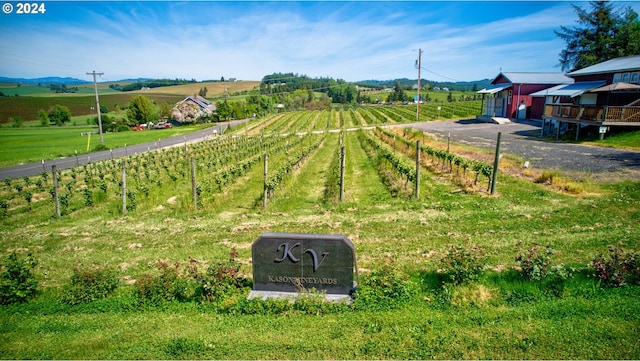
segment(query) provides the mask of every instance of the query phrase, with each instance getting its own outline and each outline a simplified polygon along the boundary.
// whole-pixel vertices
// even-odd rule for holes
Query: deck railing
[[[569,119],[595,122],[614,123],[640,123],[640,106],[595,106],[585,105],[563,104],[546,104],[544,115],[548,117],[555,117]]]
[[[637,123],[640,123],[640,106],[629,107],[627,106],[609,106],[606,111],[606,115],[605,122]]]

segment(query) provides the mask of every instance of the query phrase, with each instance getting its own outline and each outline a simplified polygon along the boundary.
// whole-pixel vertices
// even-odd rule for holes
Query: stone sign
[[[342,235],[295,234],[288,233],[264,233],[252,244],[252,254],[254,291],[293,292],[314,288],[329,294],[338,294],[349,295],[354,287],[355,250],[352,242]]]

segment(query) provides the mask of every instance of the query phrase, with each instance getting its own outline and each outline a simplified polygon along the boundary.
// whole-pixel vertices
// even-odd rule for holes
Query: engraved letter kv
[[[278,246],[277,251],[278,252],[282,251],[282,257],[276,257],[275,262],[278,263],[283,262],[286,258],[290,259],[292,263],[297,263],[301,260],[297,258],[291,253],[293,249],[301,245],[301,243],[297,242],[291,246],[287,243],[283,243]],[[314,273],[318,269],[325,259],[329,253],[325,252],[322,253],[322,257],[319,261],[317,253],[315,250],[309,248],[304,250],[303,253],[309,253],[312,258]]]

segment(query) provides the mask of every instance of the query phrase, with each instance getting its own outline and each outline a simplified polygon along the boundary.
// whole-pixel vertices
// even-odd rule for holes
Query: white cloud
[[[105,72],[104,79],[113,80],[130,77],[153,77],[218,79],[222,76],[257,80],[272,72],[294,72],[311,76],[327,76],[349,80],[386,79],[418,76],[414,64],[418,48],[423,49],[423,78],[438,80],[474,80],[494,77],[500,69],[515,71],[556,71],[558,55],[564,45],[553,33],[561,24],[574,26],[574,9],[566,2],[521,3],[517,2],[489,3],[322,2],[318,3],[243,2],[105,3],[95,7],[85,2],[69,4],[89,9],[74,20],[19,26],[15,24],[0,25],[3,36],[0,40],[0,68],[5,76],[40,76],[57,75],[81,77],[88,71],[96,70]],[[484,13],[465,13],[467,7],[486,9]]]

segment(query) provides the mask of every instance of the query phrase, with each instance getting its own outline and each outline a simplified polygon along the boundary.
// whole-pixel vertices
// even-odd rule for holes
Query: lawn
[[[37,162],[64,157],[68,157],[91,152],[100,142],[99,134],[93,134],[89,137],[86,133],[93,133],[98,131],[98,127],[80,126],[69,126],[57,127],[53,126],[45,128],[30,127],[18,128],[0,128],[0,142],[3,146],[0,150],[0,167],[6,167],[21,164]],[[105,146],[111,149],[163,139],[196,131],[209,125],[199,125],[197,126],[185,126],[159,130],[136,132],[132,131],[115,133],[107,133],[103,134]]]
[[[31,254],[38,262],[34,271],[41,292],[27,303],[0,306],[0,357],[7,359],[538,359],[640,359],[640,286],[610,287],[595,277],[590,264],[598,254],[608,254],[610,245],[632,252],[640,250],[640,183],[590,184],[588,192],[569,194],[517,177],[500,174],[496,195],[487,194],[485,176],[475,185],[472,170],[462,171],[424,155],[421,165],[420,198],[411,195],[412,185],[363,140],[368,135],[388,144],[396,156],[411,161],[411,151],[401,143],[402,131],[393,140],[372,129],[365,137],[357,131],[299,136],[282,134],[342,120],[355,123],[353,112],[348,116],[336,111],[279,115],[273,122],[265,121],[258,135],[221,136],[190,147],[187,154],[182,147],[126,157],[127,185],[135,205],[122,215],[119,159],[63,172],[59,180],[67,201],[60,218],[55,216],[49,191],[52,175],[13,180],[0,185],[0,204],[8,204],[0,220],[0,257],[16,251],[20,258]],[[361,280],[353,305],[327,305],[310,300],[294,303],[246,301],[247,287],[206,298],[195,297],[144,303],[136,285],[163,274],[159,265],[177,268],[180,279],[188,280],[187,266],[203,270],[213,264],[235,258],[240,266],[237,276],[251,278],[251,244],[264,232],[344,234],[354,243]],[[120,285],[109,297],[73,304],[66,300],[75,270],[93,266],[114,271]],[[453,246],[479,251],[485,263],[478,276],[457,284],[445,283],[444,262]],[[269,153],[269,174],[277,174],[300,150],[319,141],[319,146],[286,174],[263,209],[263,153]],[[537,246],[549,248],[550,276],[531,280],[522,276],[516,257]],[[325,191],[334,185],[329,176],[340,145],[346,146],[345,201],[327,200]],[[198,203],[193,207],[189,159],[196,164]],[[425,138],[425,144],[441,149],[447,145]],[[376,292],[389,296],[375,299]]]

